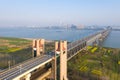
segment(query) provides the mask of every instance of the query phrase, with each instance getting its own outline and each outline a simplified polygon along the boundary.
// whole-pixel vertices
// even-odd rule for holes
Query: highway
[[[5,71],[1,73],[0,74],[0,80],[10,80],[19,75],[31,69],[31,68],[35,68],[34,67],[39,65],[43,63],[44,62],[48,61],[48,60],[52,59],[53,56],[49,55],[44,55],[39,57],[38,57],[28,60],[27,61],[20,64],[11,68],[11,69]]]

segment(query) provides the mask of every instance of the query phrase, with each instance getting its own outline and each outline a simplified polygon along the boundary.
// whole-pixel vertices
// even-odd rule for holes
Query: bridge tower
[[[56,42],[55,45],[55,52],[56,58],[58,56],[61,58],[58,58],[60,62],[59,65],[60,63],[59,77],[56,79],[63,80],[67,80],[67,41],[59,41],[61,42]],[[57,64],[57,59],[56,61],[56,66]]]
[[[33,57],[36,57],[42,55],[44,52],[44,46],[45,40],[43,39],[39,39],[37,40],[33,40]]]

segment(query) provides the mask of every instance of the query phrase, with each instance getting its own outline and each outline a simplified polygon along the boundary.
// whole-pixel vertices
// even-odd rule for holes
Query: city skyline
[[[120,25],[119,20],[120,22],[120,13],[119,9],[120,5],[119,6],[120,1],[118,0],[80,0],[18,0],[3,0],[1,1],[0,2],[0,27],[13,26],[44,26],[61,25],[73,24],[80,25],[117,25],[115,26]]]

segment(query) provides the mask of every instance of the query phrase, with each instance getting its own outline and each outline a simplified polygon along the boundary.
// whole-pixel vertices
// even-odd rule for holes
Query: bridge
[[[45,79],[45,77],[50,75],[51,73],[52,75],[52,80],[57,80],[56,76],[57,74],[56,69],[57,71],[57,60],[56,55],[57,57],[62,56],[60,59],[59,65],[60,67],[60,73],[61,71],[59,78],[60,76],[60,80],[67,80],[67,60],[69,60],[73,57],[80,51],[82,51],[80,50],[87,48],[85,47],[94,43],[98,43],[106,38],[110,31],[109,29],[105,29],[107,30],[100,31],[94,34],[84,38],[76,41],[74,42],[72,42],[67,45],[67,42],[66,41],[62,42],[64,41],[56,42],[55,45],[55,52],[50,54],[44,53],[44,41],[43,39],[39,40],[33,40],[33,54],[34,52],[33,56],[34,56],[33,58],[16,65],[11,67],[10,69],[6,69],[1,72],[0,75],[0,80],[31,80],[32,75],[34,72],[47,64],[52,62],[52,69],[51,67],[45,71],[49,73],[50,74],[44,74],[47,76],[43,76],[42,74],[44,73],[41,73],[42,78],[41,76],[40,80],[43,79]],[[62,53],[64,54],[59,54]],[[38,44],[40,45],[37,45]],[[57,56],[58,55],[60,56]]]

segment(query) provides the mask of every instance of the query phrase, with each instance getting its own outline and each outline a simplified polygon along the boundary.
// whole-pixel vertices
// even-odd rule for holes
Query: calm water
[[[107,47],[120,48],[120,31],[111,31],[111,32],[108,37],[104,40],[103,45],[103,46]]]
[[[46,29],[37,29],[25,28],[21,27],[23,28],[0,28],[0,36],[12,37],[25,38],[43,38],[49,40],[61,40],[74,41],[84,37],[95,33],[96,32],[98,31],[94,30],[65,30],[49,29],[50,30]],[[112,31],[108,37],[107,37],[103,43],[103,46],[108,47],[120,48],[120,31]]]
[[[98,31],[90,30],[63,30],[51,29],[47,30],[49,29],[38,29],[24,28],[0,28],[0,36],[12,37],[25,38],[42,38],[50,40],[63,40],[74,41],[89,35],[94,33]]]

